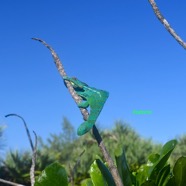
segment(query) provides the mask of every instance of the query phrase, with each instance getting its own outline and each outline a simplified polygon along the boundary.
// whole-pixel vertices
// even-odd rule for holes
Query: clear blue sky
[[[92,86],[109,91],[110,96],[98,120],[101,129],[112,128],[115,120],[121,119],[129,124],[143,136],[151,138],[155,141],[164,142],[186,132],[186,52],[168,33],[156,18],[147,0],[137,1],[126,1],[120,0],[116,1],[96,0],[92,1],[78,0],[31,1],[13,1],[7,0],[0,2],[0,42],[1,46],[0,57],[0,84],[1,88],[0,105],[0,124],[7,126],[4,134],[5,142],[8,148],[18,149],[30,148],[22,123],[18,118],[4,118],[5,114],[16,113],[24,117],[28,124],[31,131],[33,130],[45,139],[52,133],[59,133],[63,116],[67,117],[76,129],[83,120],[79,111],[64,85],[62,80],[57,71],[50,53],[43,45],[29,38],[38,37],[48,42],[58,53],[69,76],[75,76]],[[157,3],[167,20],[186,41],[186,17],[185,13],[186,7],[186,2],[173,0],[168,2],[158,0]],[[147,115],[134,115],[132,110],[149,110],[153,113]]]

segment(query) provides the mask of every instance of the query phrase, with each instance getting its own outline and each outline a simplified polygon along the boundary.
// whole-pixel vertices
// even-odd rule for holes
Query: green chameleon
[[[77,131],[77,133],[79,136],[83,135],[89,131],[92,128],[96,121],[109,95],[109,94],[107,91],[101,90],[91,87],[90,87],[85,83],[80,81],[76,78],[72,77],[72,78],[65,76],[64,79],[65,80],[69,81],[72,85],[77,94],[84,100],[78,104],[78,107],[82,108],[86,108],[90,106],[90,113],[88,119],[80,125]]]

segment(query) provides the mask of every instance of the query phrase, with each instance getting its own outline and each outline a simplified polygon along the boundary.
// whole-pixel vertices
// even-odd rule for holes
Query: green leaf
[[[93,185],[96,186],[107,186],[106,180],[104,178],[101,172],[98,167],[97,162],[96,164],[96,159],[92,164],[90,168],[90,176],[92,180]]]
[[[81,186],[93,186],[92,180],[89,178],[87,179],[86,179],[81,182]]]
[[[139,186],[158,186],[154,183],[155,182],[150,180],[145,182],[141,185]]]
[[[162,148],[160,155],[162,157],[166,155],[171,152],[172,152],[172,151],[175,147],[177,143],[177,140],[171,140],[167,142]]]
[[[159,159],[155,162],[153,166],[149,169],[149,178],[155,180],[155,179],[159,172],[165,165],[175,147],[177,143],[177,141],[175,140],[170,140],[172,141],[167,142],[162,148]]]
[[[173,175],[168,181],[167,180],[166,186],[176,186],[175,181],[175,179]]]
[[[110,172],[103,162],[99,159],[96,159],[96,162],[100,170],[108,185],[109,186],[115,186],[115,183],[113,178]]]
[[[35,185],[33,186],[68,186],[68,182],[67,175],[65,168],[61,165],[58,163],[56,162],[46,167],[45,170],[43,170],[41,174],[36,181]]]
[[[148,163],[151,164],[150,166],[152,166],[152,164],[154,164],[159,160],[160,156],[160,155],[156,153],[157,154],[151,154],[148,158]]]
[[[165,179],[166,176],[161,178],[160,174],[158,179],[158,175],[164,167],[166,165],[167,161],[175,147],[177,142],[176,140],[172,140],[168,142],[163,146],[161,151],[160,154],[152,154],[149,156],[147,164],[141,166],[137,172],[136,175],[136,180],[139,185],[140,185],[147,182],[148,179],[148,184],[151,179],[151,181],[154,180],[150,183],[158,182],[157,183],[161,180],[159,179]],[[169,171],[167,170],[165,171],[164,174],[165,174]],[[167,181],[170,179],[166,180]]]
[[[142,183],[146,182],[147,179],[148,181],[149,170],[149,166],[145,165],[144,165],[140,166],[140,167],[136,173],[136,180],[137,184],[141,186]]]
[[[124,149],[120,148],[116,153],[115,151],[115,156],[117,168],[120,176],[122,180],[124,185],[127,186],[131,186],[132,184],[132,175],[129,169],[126,158],[125,154]]]
[[[168,165],[164,167],[159,173],[156,180],[156,184],[159,186],[166,186],[168,182],[171,177],[170,170],[170,165]]]
[[[185,186],[186,184],[186,157],[180,157],[175,164],[174,168],[173,169],[174,178],[175,182],[175,185],[181,186]]]

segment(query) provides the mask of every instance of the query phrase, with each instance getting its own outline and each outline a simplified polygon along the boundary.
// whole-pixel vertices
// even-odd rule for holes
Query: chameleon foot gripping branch
[[[80,125],[77,131],[77,133],[79,136],[83,135],[89,131],[92,128],[96,121],[107,99],[109,95],[109,94],[107,91],[101,90],[91,87],[90,87],[85,83],[75,78],[71,78],[67,76],[64,77],[64,80],[69,81],[72,85],[77,94],[84,100],[78,104],[78,107],[83,108],[91,107],[90,108],[90,113],[88,119]]]

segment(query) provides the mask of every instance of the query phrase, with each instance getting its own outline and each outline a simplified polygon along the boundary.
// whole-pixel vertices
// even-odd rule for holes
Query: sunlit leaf
[[[124,150],[121,147],[116,153],[115,151],[115,156],[117,168],[120,176],[122,180],[124,185],[127,186],[131,186],[132,184],[132,175],[129,169],[126,158]]]
[[[35,186],[68,186],[68,182],[67,175],[65,168],[63,166],[56,162],[57,163],[54,163],[46,167],[44,171],[43,170],[41,174],[36,181]]]
[[[86,179],[81,182],[81,186],[93,186],[92,180],[89,178],[87,179]]]
[[[149,177],[150,179],[154,179],[154,181],[156,177],[161,169],[166,165],[167,161],[169,158],[177,143],[177,141],[176,140],[172,140],[168,142],[162,147],[161,153],[160,151],[160,156],[157,162],[150,168],[149,173]]]
[[[91,166],[90,169],[90,176],[92,180],[92,182],[94,186],[107,186],[106,180],[104,178],[99,168],[98,167],[97,163],[95,162],[97,161],[94,161]]]

